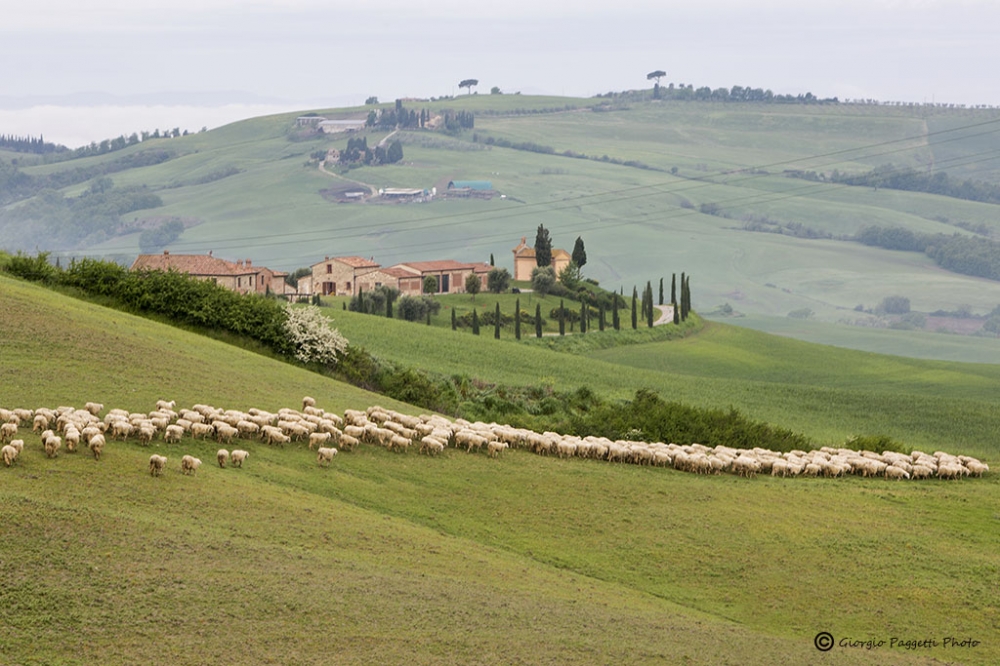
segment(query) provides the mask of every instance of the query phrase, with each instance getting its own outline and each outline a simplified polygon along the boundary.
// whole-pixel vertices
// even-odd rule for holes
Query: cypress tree
[[[664,305],[664,288],[663,279],[661,276],[659,283],[658,305]]]
[[[631,323],[633,330],[637,330],[637,314],[638,296],[636,286],[633,289],[632,301],[631,314]]]
[[[493,253],[491,253],[490,256],[490,266],[495,266]]]
[[[497,302],[495,310],[495,322],[494,335],[495,339],[500,339],[500,324],[501,314],[499,302]]]
[[[602,333],[605,329],[605,315],[604,310],[603,303],[599,303],[599,329]]]
[[[651,284],[647,281],[648,300],[649,304],[647,312],[647,324],[649,328],[652,328],[654,324],[654,313],[653,296]]]
[[[541,315],[540,304],[536,304],[535,325],[536,337],[541,338],[542,336],[542,324]]]
[[[364,299],[363,288],[359,287],[358,290],[358,312],[362,313],[366,312],[365,308]]]
[[[534,249],[536,258],[536,266],[541,267],[551,266],[552,262],[552,248],[550,235],[548,231],[540,224],[537,230]]]
[[[677,303],[676,282],[676,273],[672,273],[671,294],[671,302],[676,308]]]
[[[429,308],[426,315],[426,325],[430,326],[431,324],[431,312]]]
[[[478,310],[474,309],[472,319],[472,333],[475,335],[479,335],[479,323],[477,311]]]
[[[451,315],[451,327],[453,331],[457,330],[457,317],[456,312],[454,308],[452,308]]]
[[[565,335],[565,321],[564,312],[565,314],[564,306],[562,298],[560,302],[559,317],[559,333],[560,337]]]
[[[587,327],[587,308],[586,303],[581,303],[580,322],[580,333],[586,333]]]
[[[613,295],[613,302],[612,323],[613,327],[616,331],[620,330],[620,319],[619,310],[618,295]]]
[[[686,306],[685,289],[686,279],[685,274],[686,273],[682,272],[680,282],[680,291],[681,289],[680,298],[680,316],[682,321],[686,320],[687,315]]]
[[[677,304],[673,302],[673,322],[675,325],[680,323],[680,317],[679,308]]]
[[[515,338],[520,341],[521,338],[521,327],[520,308],[519,299],[520,298],[516,299],[515,322]]]
[[[386,295],[386,317],[392,319],[393,317],[393,301],[391,293],[387,292]]]

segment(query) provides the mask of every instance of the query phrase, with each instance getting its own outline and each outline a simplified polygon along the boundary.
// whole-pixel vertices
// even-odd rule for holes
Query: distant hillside
[[[66,257],[87,252],[128,261],[140,250],[140,237],[176,252],[206,252],[290,271],[336,254],[373,257],[381,264],[446,258],[483,262],[491,254],[508,267],[511,248],[543,223],[559,247],[582,235],[592,258],[584,273],[611,289],[632,287],[683,270],[698,276],[693,295],[695,308],[707,313],[727,304],[737,313],[776,318],[807,311],[814,321],[860,323],[855,308],[872,309],[889,295],[909,298],[914,310],[927,313],[963,305],[981,316],[1000,304],[1000,283],[959,276],[938,269],[931,259],[861,246],[846,240],[864,226],[901,227],[916,233],[1000,236],[997,205],[932,194],[787,178],[785,170],[866,174],[890,161],[900,169],[948,174],[954,181],[998,181],[997,163],[982,156],[1000,150],[1000,110],[854,104],[802,104],[482,95],[465,95],[454,99],[405,102],[405,108],[422,115],[472,114],[474,127],[447,131],[415,127],[395,132],[406,157],[397,164],[344,169],[324,161],[329,151],[347,149],[348,134],[326,134],[296,124],[297,113],[263,117],[188,136],[153,139],[109,153],[57,164],[17,166],[16,182],[52,183],[66,202],[82,195],[98,176],[112,179],[115,190],[141,187],[164,203],[154,210],[134,209],[87,233],[53,233],[54,228],[80,223],[73,216],[47,217],[54,193],[23,189],[0,210],[0,232],[8,249],[57,249]],[[489,180],[497,196],[416,203],[338,203],[323,192],[371,192],[382,188],[443,191],[452,180]],[[310,111],[330,120],[365,119],[375,106]],[[373,147],[393,133],[392,128],[371,128],[356,134]],[[168,152],[163,162],[123,169],[126,160]],[[183,228],[160,229],[164,220],[184,220]]]

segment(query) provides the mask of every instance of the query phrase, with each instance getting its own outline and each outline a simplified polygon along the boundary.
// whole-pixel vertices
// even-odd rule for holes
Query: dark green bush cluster
[[[749,448],[760,447],[778,451],[809,448],[809,443],[804,435],[765,423],[751,420],[732,407],[728,410],[702,408],[664,400],[652,390],[639,389],[632,400],[622,404],[605,403],[573,422],[574,434],[603,436],[613,439],[636,439],[686,444],[696,442],[707,446],[724,445],[736,448]]]
[[[864,244],[892,250],[923,252],[940,266],[953,272],[996,280],[1000,280],[1000,243],[990,239],[956,234],[952,235],[920,233],[901,228],[891,227],[867,226],[859,230],[853,239]]]
[[[175,271],[130,271],[112,262],[87,259],[72,262],[69,267],[62,269],[49,264],[47,252],[33,258],[19,254],[11,259],[8,272],[28,280],[78,289],[87,295],[104,297],[117,306],[130,311],[160,315],[182,324],[224,331],[259,342],[278,354],[288,354],[294,352],[284,330],[286,316],[282,302],[259,295],[242,295],[207,281],[195,279]]]

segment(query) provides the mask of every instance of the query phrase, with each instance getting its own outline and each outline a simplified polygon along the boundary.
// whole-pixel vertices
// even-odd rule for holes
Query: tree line
[[[670,101],[702,101],[743,103],[748,102],[783,104],[836,104],[840,102],[837,97],[827,98],[818,98],[810,92],[799,94],[777,94],[769,89],[735,85],[730,88],[721,87],[713,89],[707,86],[696,87],[692,84],[672,83],[662,87],[657,79],[651,94],[645,90],[637,91],[610,92],[596,95],[597,98],[625,98],[646,97],[651,95],[653,99],[660,99]],[[648,74],[647,79],[665,76],[661,69]]]
[[[346,149],[340,152],[339,163],[344,165],[359,164],[370,165],[391,164],[403,160],[403,146],[399,140],[392,141],[387,148],[378,145],[370,149],[367,144],[367,136],[358,138],[349,138]]]
[[[910,168],[897,167],[889,163],[864,173],[856,174],[843,173],[837,170],[827,174],[810,171],[791,170],[784,172],[788,176],[813,181],[860,186],[929,193],[972,201],[996,204],[1000,202],[1000,184],[968,179],[960,180],[952,177],[944,171],[933,173],[923,172]]]
[[[853,239],[866,245],[901,251],[923,252],[940,266],[953,272],[996,280],[1000,280],[1000,243],[988,239],[961,235],[932,234],[915,232],[899,227],[885,227],[870,225],[860,229]]]

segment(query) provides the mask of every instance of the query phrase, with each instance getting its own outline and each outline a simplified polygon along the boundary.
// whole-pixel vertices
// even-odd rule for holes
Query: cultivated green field
[[[150,450],[133,443],[110,442],[100,463],[80,452],[48,460],[30,432],[20,462],[0,472],[3,537],[0,546],[0,660],[11,663],[554,664],[635,663],[752,664],[854,663],[858,664],[995,663],[999,659],[997,475],[957,482],[698,477],[669,470],[545,458],[514,450],[498,460],[451,450],[434,459],[361,446],[323,470],[302,444],[279,449],[247,441],[251,456],[243,470],[215,468],[213,443],[189,440],[153,447],[170,458],[165,476],[154,479],[145,470]],[[921,428],[936,417],[962,435],[935,448],[977,451],[996,467],[995,367],[911,361],[827,349],[715,324],[691,339],[594,352],[601,360],[334,310],[337,323],[354,343],[444,372],[479,364],[473,376],[559,383],[576,372],[599,390],[621,394],[655,379],[693,402],[718,405],[724,389],[791,415],[791,401],[822,430],[833,421],[811,398],[825,385],[825,396],[857,405],[841,417],[851,428],[864,429],[882,409],[910,443],[928,438]],[[0,406],[102,403],[147,411],[159,397],[235,408],[295,406],[308,393],[330,410],[379,403],[412,410],[293,367],[192,334],[71,299],[0,276]],[[812,644],[820,630],[848,640],[937,639],[933,649],[840,647],[821,655]],[[187,452],[206,461],[195,476],[181,476],[177,461]],[[979,640],[977,647],[945,648],[945,637]],[[632,368],[638,357],[649,359],[650,368]]]
[[[319,193],[345,181],[320,171],[310,154],[347,145],[345,136],[306,137],[294,131],[294,113],[258,118],[186,137],[152,140],[116,153],[58,164],[24,167],[25,173],[37,175],[106,162],[150,148],[171,150],[175,157],[161,164],[111,174],[116,185],[148,185],[166,205],[131,216],[178,216],[200,220],[168,248],[175,252],[207,252],[290,271],[328,256],[358,254],[383,263],[449,258],[484,261],[492,252],[503,266],[519,239],[545,224],[557,247],[570,248],[577,235],[585,239],[590,260],[584,272],[610,288],[630,288],[683,270],[693,275],[694,308],[706,313],[725,303],[752,316],[784,317],[789,312],[809,307],[816,322],[850,322],[856,305],[872,308],[888,295],[908,296],[914,310],[926,312],[966,305],[980,315],[1000,305],[1000,283],[944,272],[922,255],[869,248],[841,240],[813,240],[743,230],[748,219],[794,224],[839,238],[870,224],[902,226],[919,232],[968,233],[963,227],[983,224],[996,238],[1000,233],[996,206],[925,194],[845,186],[785,178],[784,169],[859,172],[890,162],[901,167],[946,171],[954,177],[994,181],[1000,172],[992,155],[1000,138],[999,111],[852,105],[785,105],[631,101],[592,111],[608,100],[499,95],[476,95],[407,105],[433,111],[470,110],[476,113],[475,129],[453,136],[423,131],[402,131],[395,135],[406,147],[402,164],[352,170],[343,177],[375,187],[445,187],[450,179],[486,179],[508,198],[488,201],[440,201],[417,205],[334,204]],[[130,261],[138,251],[138,232],[65,253],[97,253]],[[995,363],[998,349],[973,343],[959,357]],[[484,144],[487,138],[552,148],[553,155]],[[931,345],[899,339],[899,354],[936,355]],[[870,349],[870,338],[863,330],[853,337],[849,331],[836,336],[842,345]],[[334,118],[365,116],[366,107],[315,111]],[[10,232],[6,244],[21,243],[29,250],[45,242]],[[240,172],[200,185],[199,179],[234,168]],[[387,135],[382,131],[365,133],[371,146]],[[699,213],[701,205],[715,205],[722,216]],[[67,195],[79,194],[88,183],[64,189]],[[596,159],[578,159],[562,154],[566,151]],[[957,358],[944,348],[938,357]]]

